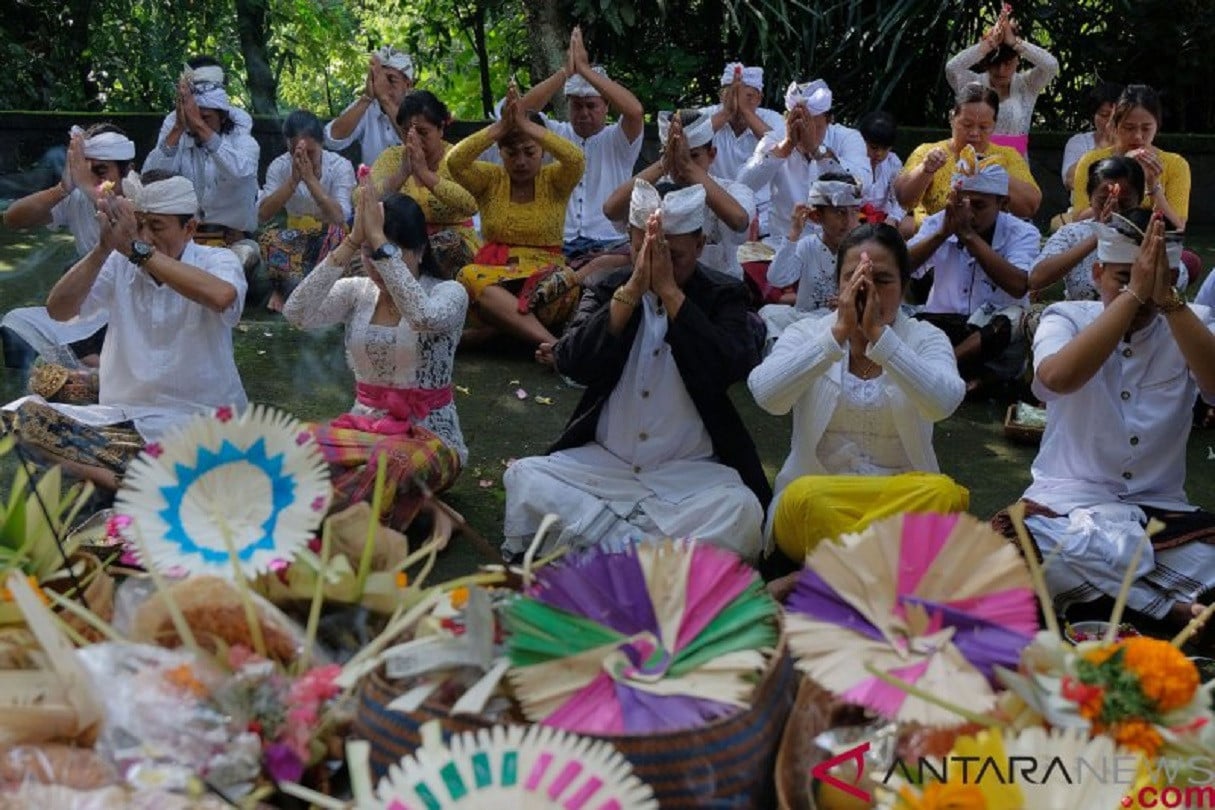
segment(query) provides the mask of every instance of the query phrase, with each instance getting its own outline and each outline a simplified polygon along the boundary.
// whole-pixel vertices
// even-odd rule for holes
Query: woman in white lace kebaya
[[[381,204],[359,204],[351,234],[297,286],[283,309],[288,321],[304,329],[344,323],[347,358],[356,377],[356,400],[350,411],[327,423],[316,425],[313,431],[331,468],[335,510],[372,496],[380,457],[388,467],[382,521],[402,531],[423,509],[434,515],[436,536],[450,537],[451,524],[424,492],[441,492],[452,485],[468,457],[452,396],[453,361],[468,306],[467,294],[460,283],[438,279],[439,268],[429,246],[424,214],[415,201],[402,194],[392,194]],[[341,278],[347,264],[360,249],[368,277]],[[355,200],[372,200],[364,185],[355,191]]]
[[[911,268],[906,246],[895,228],[886,224],[865,224],[851,232],[841,244],[838,255],[839,298],[835,316],[799,320],[786,328],[767,358],[751,372],[747,383],[759,406],[778,416],[793,411],[792,449],[775,481],[775,493],[768,515],[767,533],[790,559],[800,561],[820,540],[858,531],[876,519],[900,512],[952,512],[966,509],[970,493],[939,472],[932,444],[933,423],[949,416],[961,402],[965,391],[948,337],[936,327],[901,314],[900,305]]]

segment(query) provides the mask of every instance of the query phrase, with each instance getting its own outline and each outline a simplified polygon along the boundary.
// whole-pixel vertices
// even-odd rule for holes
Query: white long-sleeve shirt
[[[373,100],[348,136],[340,139],[333,136],[332,130],[334,121],[329,121],[324,130],[324,145],[326,149],[337,151],[344,150],[356,141],[360,142],[361,164],[372,166],[381,153],[389,147],[402,145],[393,120],[383,111],[378,101]],[[346,110],[358,103],[357,99]]]
[[[1038,95],[1050,84],[1059,72],[1059,64],[1056,58],[1046,50],[1022,39],[1018,51],[1021,57],[1033,63],[1034,67],[1028,71],[1020,71],[1013,76],[1008,99],[1000,99],[995,134],[1022,135],[1027,134],[1031,128],[1033,113]],[[981,42],[962,51],[947,62],[945,70],[947,80],[956,93],[967,84],[975,82],[991,87],[987,72],[977,73],[970,69],[990,52],[991,48]]]
[[[768,217],[768,238],[764,241],[777,249],[783,243],[790,228],[793,207],[807,201],[811,183],[826,171],[824,162],[809,159],[797,148],[784,160],[773,153],[784,137],[783,131],[778,137],[774,131],[768,133],[760,140],[753,154],[741,171],[738,179],[760,195],[770,187],[771,201]],[[863,138],[857,130],[837,124],[830,124],[827,128],[822,144],[834,153],[839,163],[864,189],[873,182],[872,171]]]
[[[142,170],[159,169],[181,175],[192,181],[199,198],[200,222],[248,232],[256,231],[258,223],[256,209],[260,147],[252,136],[238,126],[227,134],[215,133],[206,143],[198,143],[190,133],[183,133],[176,147],[168,147],[166,138],[161,138],[145,160]]]

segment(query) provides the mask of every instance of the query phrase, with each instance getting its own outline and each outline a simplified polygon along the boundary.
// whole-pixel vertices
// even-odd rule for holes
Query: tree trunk
[[[473,26],[474,46],[478,61],[480,78],[483,113],[487,119],[491,117],[495,103],[491,82],[489,59],[486,40],[486,10],[483,0],[476,4],[474,15]]]
[[[561,12],[558,0],[536,0],[524,4],[529,25],[531,52],[531,77],[534,84],[547,78],[565,63],[570,27]],[[564,96],[557,96],[553,100],[554,111],[561,119],[567,115]]]
[[[277,115],[277,83],[271,67],[268,45],[268,28],[267,24],[268,0],[235,0],[238,36],[246,67],[247,78],[254,114]]]

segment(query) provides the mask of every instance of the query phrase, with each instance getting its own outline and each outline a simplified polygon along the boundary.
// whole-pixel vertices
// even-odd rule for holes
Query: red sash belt
[[[454,399],[452,386],[436,389],[412,388],[395,388],[364,383],[356,383],[356,398],[359,403],[369,408],[387,412],[383,417],[349,413],[340,416],[331,423],[333,427],[346,428],[384,435],[397,435],[410,432],[413,423],[422,420],[432,411],[451,403]]]

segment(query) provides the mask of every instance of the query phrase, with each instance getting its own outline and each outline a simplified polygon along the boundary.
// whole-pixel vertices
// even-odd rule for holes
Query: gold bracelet
[[[1120,290],[1120,292],[1128,293],[1138,302],[1140,306],[1146,306],[1147,301],[1128,286],[1124,285]]]
[[[1158,310],[1163,314],[1169,314],[1177,312],[1187,307],[1187,302],[1185,298],[1179,295],[1175,288],[1170,288],[1170,294],[1169,298],[1162,302],[1158,303]]]
[[[631,308],[635,308],[638,304],[638,300],[630,296],[624,291],[623,287],[618,287],[614,292],[611,300],[619,302]]]

